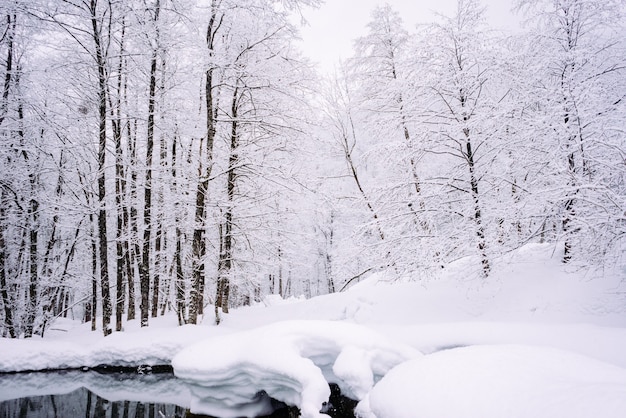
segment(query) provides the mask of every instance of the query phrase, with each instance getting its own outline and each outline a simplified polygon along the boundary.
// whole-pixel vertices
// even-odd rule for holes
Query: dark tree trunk
[[[128,152],[130,160],[130,164],[129,168],[130,174],[129,190],[130,188],[128,209],[124,212],[126,217],[125,222],[125,230],[129,232],[129,238],[125,244],[126,253],[125,254],[127,271],[128,289],[128,305],[127,320],[132,320],[136,318],[135,289],[135,266],[139,263],[139,271],[141,271],[141,265],[137,259],[140,255],[140,251],[138,243],[137,192],[137,173],[136,136],[129,122],[126,126]],[[125,102],[127,103],[126,94],[126,85],[124,91]]]
[[[564,248],[563,263],[570,263],[572,256],[572,230],[570,225],[575,217],[575,195],[579,192],[576,190],[576,161],[574,152],[576,139],[575,135],[569,135],[566,146],[570,151],[567,156],[567,163],[568,185],[571,191],[568,191],[564,207],[564,214],[562,222],[562,226],[564,238]],[[567,108],[564,119],[565,127],[570,130],[572,122],[569,111]],[[565,90],[564,81],[561,87]],[[565,100],[567,103],[567,96]]]
[[[151,316],[154,318],[158,316],[159,301],[160,295],[160,271],[162,264],[162,254],[165,250],[162,247],[164,243],[164,234],[162,222],[159,220],[157,227],[155,241],[155,270],[153,275],[154,279],[153,284],[153,288],[151,312]]]
[[[230,273],[232,268],[233,248],[233,219],[234,199],[237,176],[236,169],[239,160],[238,155],[238,98],[239,90],[235,88],[233,94],[231,108],[231,118],[232,116],[231,129],[230,154],[229,159],[227,185],[227,199],[223,233],[223,237],[218,265],[218,283],[215,307],[216,315],[216,324],[219,324],[221,319],[219,314],[220,308],[223,313],[228,313],[228,309],[230,288]],[[280,284],[282,293],[282,281]]]
[[[180,202],[177,200],[174,205],[176,229],[176,239],[174,257],[175,280],[174,283],[176,291],[176,309],[179,325],[182,325],[186,323],[185,284],[182,265],[182,232],[180,228],[180,217],[179,210]],[[178,185],[177,172],[177,138],[175,135],[172,145],[172,155],[171,160],[173,189],[177,190]]]
[[[101,45],[100,34],[100,29],[98,25],[98,19],[96,15],[97,7],[97,0],[91,0],[90,5],[92,28],[92,34],[95,45],[95,57],[98,70],[99,94],[99,140],[98,163],[98,180],[97,178],[99,207],[98,216],[98,233],[100,268],[100,276],[102,300],[102,322],[104,336],[109,335],[112,331],[110,327],[112,312],[109,281],[106,214],[105,199],[106,195],[105,168],[106,142],[107,98],[106,96],[107,88],[105,63]]]
[[[4,208],[5,208],[4,191],[0,189],[0,297],[1,297],[4,311],[4,327],[8,330],[10,338],[15,338],[17,337],[14,326],[13,313],[13,304],[8,292],[5,265],[6,251],[3,225],[1,222],[5,217]]]
[[[330,219],[329,232],[327,239],[326,257],[325,264],[325,270],[327,279],[328,289],[328,293],[334,293],[336,289],[334,284],[332,264],[332,257],[331,255],[333,247],[334,229],[334,215],[331,211]]]
[[[126,252],[128,248],[127,242],[124,238],[126,219],[127,218],[125,204],[126,183],[122,148],[121,101],[123,78],[125,47],[125,34],[126,24],[124,16],[122,22],[120,45],[120,50],[117,73],[117,95],[114,105],[112,102],[110,111],[112,118],[111,122],[115,147],[115,171],[116,175],[115,182],[116,224],[116,331],[122,331],[122,321],[125,304],[125,274],[129,271],[125,263],[129,260],[126,256]]]
[[[196,199],[195,222],[192,245],[193,269],[192,283],[190,295],[189,322],[195,324],[199,315],[203,315],[205,276],[204,268],[206,253],[205,231],[206,225],[206,204],[209,181],[213,165],[213,148],[215,133],[213,94],[213,74],[214,68],[210,67],[206,72],[205,91],[206,121],[206,166],[203,171],[202,163],[199,168],[199,181],[196,193]],[[218,4],[216,0],[211,1],[211,17],[208,24],[206,40],[209,56],[213,56],[214,50],[213,43],[221,22],[217,21]]]
[[[151,217],[152,205],[152,166],[154,146],[154,127],[156,86],[157,78],[158,41],[158,28],[155,41],[156,45],[153,47],[151,59],[149,87],[148,116],[146,153],[146,168],[144,192],[144,231],[143,235],[142,264],[140,281],[141,301],[140,307],[141,315],[141,327],[148,326],[150,310],[150,284],[151,278],[150,271],[150,249],[152,229],[152,221]],[[154,9],[154,23],[157,24],[160,11],[160,1],[157,0]],[[158,291],[156,288],[152,291]]]
[[[2,100],[0,103],[0,125],[2,125],[8,111],[8,101],[13,72],[13,41],[16,25],[16,14],[11,15],[7,15],[7,29],[6,33],[7,43],[7,54],[5,66],[6,70],[2,96]]]
[[[17,334],[15,328],[13,313],[14,306],[9,294],[5,267],[6,253],[6,246],[4,234],[4,229],[5,209],[4,189],[0,189],[0,298],[1,296],[4,312],[4,327],[8,330],[10,338],[16,338]],[[13,38],[15,29],[16,15],[7,15],[7,31],[6,35],[7,39],[7,56],[5,64],[6,71],[2,96],[2,101],[0,104],[0,125],[2,125],[8,110],[8,98],[10,90],[12,74],[13,48]]]
[[[482,223],[482,218],[479,193],[478,184],[478,179],[476,178],[474,156],[470,140],[469,129],[465,127],[464,132],[466,140],[466,155],[469,171],[471,193],[474,205],[474,212],[473,217],[476,228],[476,235],[478,239],[477,246],[481,260],[482,270],[483,277],[488,277],[491,269],[488,257],[486,251],[486,242],[484,230]]]
[[[159,159],[160,172],[163,176],[160,182],[156,210],[158,210],[156,231],[155,250],[155,254],[154,289],[152,301],[152,317],[157,317],[159,309],[164,316],[169,299],[169,290],[171,287],[171,275],[168,275],[166,267],[167,236],[164,222],[165,200],[165,191],[167,182],[164,177],[168,170],[168,161],[166,135],[160,134]],[[161,62],[161,79],[160,88],[161,92],[165,92],[166,65],[165,61],[162,57]],[[164,115],[161,111],[161,120],[164,121]]]
[[[38,247],[39,231],[39,203],[36,197],[38,190],[38,176],[34,162],[36,159],[30,161],[25,139],[23,106],[20,99],[18,99],[18,125],[16,134],[20,141],[21,153],[24,159],[24,163],[28,166],[29,174],[28,173],[30,192],[30,196],[28,210],[29,234],[29,282],[27,296],[27,311],[25,321],[25,326],[24,337],[29,338],[34,334],[39,300],[39,275],[38,271],[39,265]],[[19,86],[19,65],[16,70],[15,84]]]
[[[361,184],[356,167],[354,164],[352,157],[351,148],[347,135],[344,131],[342,138],[342,145],[346,162],[351,173],[351,175],[355,183],[365,202],[368,209],[372,215],[381,241],[384,241],[385,237],[382,228],[380,224],[378,215],[370,201],[369,197],[365,192]],[[351,116],[348,117],[351,119]]]

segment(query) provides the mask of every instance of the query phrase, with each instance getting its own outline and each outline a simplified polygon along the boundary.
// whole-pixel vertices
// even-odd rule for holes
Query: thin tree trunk
[[[28,176],[29,180],[30,194],[29,204],[27,212],[29,223],[29,282],[27,295],[28,297],[24,336],[27,338],[32,337],[35,330],[35,322],[37,318],[37,313],[39,300],[39,276],[38,272],[39,264],[38,250],[39,226],[39,203],[37,199],[37,195],[38,175],[36,171],[36,167],[30,166]],[[23,127],[24,121],[23,105],[20,98],[18,101],[18,124],[17,135],[20,141],[21,153],[24,159],[25,164],[29,165],[33,165],[33,161],[29,159],[25,139],[25,135]],[[19,65],[15,79],[15,84],[19,86]]]
[[[469,129],[465,127],[464,132],[466,139],[466,156],[469,169],[471,194],[474,204],[474,216],[473,216],[476,227],[476,234],[478,239],[478,243],[477,245],[481,259],[482,271],[484,277],[488,277],[491,269],[488,257],[486,251],[486,242],[484,230],[482,223],[482,218],[477,178],[475,172],[474,156],[469,135]]]
[[[125,207],[124,214],[124,230],[128,232],[129,236],[124,245],[125,253],[125,265],[127,269],[128,305],[127,318],[128,321],[135,319],[136,315],[135,294],[135,266],[140,255],[138,243],[137,210],[137,187],[136,189],[137,175],[136,137],[129,121],[126,125],[127,145],[130,164],[128,170],[130,177],[130,181],[127,188],[131,190],[128,197],[128,203]],[[124,101],[128,106],[127,95],[127,86],[125,82],[124,87]]]
[[[5,267],[6,251],[5,253],[6,246],[4,234],[4,225],[2,222],[5,217],[5,209],[4,190],[0,190],[0,298],[1,296],[4,310],[4,327],[8,330],[10,338],[15,338],[17,337],[14,326],[13,313],[13,305],[8,292]]]
[[[159,164],[161,176],[159,183],[157,202],[156,208],[157,214],[157,220],[155,246],[155,264],[152,305],[151,317],[157,317],[159,309],[164,313],[168,302],[167,297],[171,283],[171,276],[167,274],[165,253],[167,253],[167,237],[164,222],[166,196],[165,198],[166,183],[170,183],[165,178],[166,173],[168,173],[168,161],[166,136],[161,132],[159,144]],[[165,60],[161,57],[161,79],[160,88],[161,92],[165,92],[166,65]],[[160,119],[164,124],[165,120],[163,110],[162,110]],[[162,94],[161,107],[164,108]]]
[[[111,122],[115,147],[115,171],[116,175],[115,182],[116,222],[116,322],[115,331],[122,331],[122,319],[124,311],[125,301],[125,274],[129,271],[125,263],[128,259],[125,255],[128,246],[126,241],[123,237],[125,232],[125,205],[124,201],[126,185],[122,146],[121,104],[125,48],[125,36],[126,22],[124,17],[122,17],[122,23],[120,43],[120,53],[117,72],[117,95],[114,105],[112,102],[111,95],[109,93],[110,109],[112,120]]]
[[[381,241],[384,241],[385,237],[382,228],[380,224],[378,215],[370,201],[361,184],[356,167],[353,162],[352,157],[351,149],[348,142],[347,133],[343,131],[342,136],[342,145],[344,152],[345,159],[349,169],[352,177],[364,201],[374,220]]]
[[[417,171],[417,166],[413,155],[412,154],[412,144],[410,132],[406,120],[406,113],[404,109],[404,99],[401,93],[398,96],[398,101],[401,123],[401,125],[409,154],[410,169],[413,180],[413,188],[416,194],[416,197],[419,197],[421,190],[421,183]],[[394,81],[398,81],[397,72],[395,62],[395,55],[392,48],[390,51],[391,66],[392,77]],[[415,211],[411,208],[414,214],[417,215]]]
[[[164,251],[164,234],[162,220],[157,220],[157,227],[155,241],[155,262],[153,288],[151,312],[151,316],[154,318],[158,316],[159,301],[160,293],[160,276],[163,260],[162,255]]]
[[[91,309],[91,330],[95,331],[97,327],[96,325],[97,305],[97,283],[98,265],[97,242],[93,229],[95,226],[94,215],[90,212],[89,218],[91,235],[92,269],[92,276]]]
[[[213,148],[215,133],[213,86],[213,67],[209,67],[206,71],[205,90],[206,122],[206,166],[203,173],[202,163],[199,168],[200,179],[197,187],[196,196],[195,222],[192,245],[193,275],[190,297],[189,322],[195,324],[199,315],[203,314],[205,275],[204,267],[206,254],[205,232],[206,224],[206,203],[209,181],[213,165]],[[222,21],[217,22],[217,8],[219,3],[215,0],[211,1],[211,17],[208,24],[206,40],[209,56],[213,56],[214,50],[213,42]]]
[[[174,283],[176,290],[176,309],[179,325],[186,324],[185,299],[185,280],[183,275],[182,260],[182,234],[180,226],[180,203],[177,199],[174,204],[176,231],[176,237],[174,259],[175,278]],[[178,188],[177,169],[177,146],[178,140],[176,135],[172,143],[172,160],[171,164],[172,170],[172,189],[176,192]]]
[[[91,296],[90,301],[86,304],[85,309],[88,312],[85,317],[85,322],[91,321],[91,330],[95,332],[97,323],[96,317],[97,311],[97,303],[98,299],[97,295],[98,263],[98,248],[96,236],[97,225],[95,221],[94,213],[90,210],[89,217],[89,232],[92,268],[91,271]],[[85,180],[82,174],[79,173],[79,179],[85,198],[86,205],[91,208],[91,195],[89,190],[87,189]]]
[[[215,309],[216,311],[216,324],[219,324],[221,319],[219,313],[220,309],[223,313],[228,313],[228,309],[230,288],[230,273],[232,268],[233,246],[233,238],[232,234],[233,226],[233,220],[234,198],[236,182],[237,178],[236,167],[238,163],[238,112],[237,103],[239,91],[235,88],[233,94],[231,106],[231,118],[232,116],[231,129],[230,154],[229,159],[227,185],[227,199],[224,226],[223,244],[218,265],[218,282]],[[280,276],[280,290],[282,296],[282,275]],[[279,250],[279,259],[280,257],[280,248]]]
[[[29,223],[29,268],[28,305],[28,311],[26,320],[25,337],[31,337],[34,332],[34,327],[37,315],[38,303],[38,283],[39,279],[38,274],[38,240],[39,216],[38,211],[39,203],[34,197],[30,200],[28,212],[30,222]],[[32,189],[35,175],[31,174],[31,194],[36,192]]]
[[[16,25],[16,14],[11,15],[7,15],[7,32],[6,36],[7,40],[7,55],[5,65],[6,71],[2,96],[2,100],[0,103],[0,126],[2,125],[8,111],[8,101],[13,72],[13,58],[14,50],[13,42]]]
[[[10,298],[7,285],[5,265],[6,255],[6,246],[4,234],[4,227],[5,211],[4,188],[0,192],[0,295],[4,310],[4,324],[11,338],[16,338],[17,336],[14,325],[13,312],[13,304]],[[6,15],[7,23],[7,55],[5,63],[5,77],[2,98],[0,105],[0,125],[2,125],[8,110],[8,99],[10,90],[13,68],[12,69],[13,55],[13,38],[15,30],[16,20],[16,15]]]
[[[157,65],[159,42],[157,29],[156,34],[155,45],[152,51],[150,71],[148,111],[147,141],[146,150],[146,169],[144,191],[144,225],[142,259],[142,274],[140,279],[141,299],[141,327],[148,326],[148,321],[150,310],[150,299],[149,295],[150,289],[150,250],[152,227],[151,210],[152,212],[152,166],[154,146],[154,126],[157,73]],[[154,11],[154,25],[158,22],[160,10],[160,1],[156,0]],[[156,292],[159,289],[152,289]]]
[[[567,198],[564,205],[564,216],[562,222],[562,226],[564,238],[564,248],[563,263],[570,263],[572,256],[572,235],[573,231],[570,225],[575,217],[575,198],[578,193],[576,189],[577,184],[576,175],[576,160],[574,150],[577,136],[570,134],[567,140],[566,146],[569,151],[567,158],[567,173],[569,177],[568,181],[568,185],[571,190],[567,192]],[[567,130],[572,129],[571,125],[573,124],[571,119],[570,110],[566,108],[564,123]],[[565,90],[564,81],[562,81],[562,89]],[[568,102],[567,96],[564,102]]]
[[[329,232],[326,251],[325,270],[327,278],[328,289],[328,293],[335,293],[335,286],[333,278],[332,259],[331,253],[333,248],[334,228],[334,214],[335,213],[331,212],[330,219]]]
[[[96,16],[97,4],[97,0],[91,0],[90,5],[92,28],[92,34],[95,45],[96,53],[96,62],[98,70],[99,94],[99,140],[98,163],[98,177],[97,181],[98,189],[98,199],[100,207],[98,213],[98,230],[100,269],[100,276],[103,312],[102,317],[103,332],[105,336],[112,332],[110,326],[112,311],[109,282],[106,213],[105,201],[106,193],[105,170],[106,140],[107,101],[106,94],[107,88],[105,63],[102,50],[100,36],[100,29],[98,25],[98,20]]]

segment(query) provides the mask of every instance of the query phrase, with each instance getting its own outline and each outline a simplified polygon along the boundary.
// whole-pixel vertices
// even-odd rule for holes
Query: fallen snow
[[[170,364],[174,358],[175,372],[187,382],[190,392],[179,401],[203,411],[220,410],[215,415],[227,416],[231,407],[242,415],[252,415],[260,406],[270,407],[267,398],[252,399],[262,389],[278,399],[301,406],[306,416],[317,416],[328,395],[327,380],[339,383],[345,393],[362,400],[360,410],[379,417],[411,415],[413,410],[438,407],[436,417],[455,416],[461,410],[464,417],[540,416],[626,416],[621,399],[626,399],[623,376],[626,365],[626,269],[617,268],[598,273],[561,265],[551,246],[532,244],[494,261],[491,278],[482,280],[469,259],[459,260],[432,277],[389,283],[383,274],[374,275],[347,291],[307,300],[270,297],[258,305],[232,310],[219,327],[212,326],[213,318],[208,314],[201,325],[177,327],[175,315],[152,319],[149,328],[140,328],[138,321],[124,323],[125,331],[106,337],[75,321],[57,320],[45,337],[26,340],[0,339],[0,372],[89,367],[105,364],[128,366]],[[16,377],[12,384],[4,375],[0,383],[17,389],[10,393],[0,390],[0,398],[30,393],[28,387],[41,387],[41,391],[72,389],[75,385],[103,387],[88,381],[67,381],[54,387]],[[515,410],[502,413],[506,403]],[[538,410],[552,411],[553,415],[539,414]],[[247,404],[249,410],[242,410],[237,403]]]
[[[626,416],[626,369],[557,349],[505,345],[501,346],[474,346],[443,351],[403,363],[388,373],[357,408],[361,417],[392,418],[455,418],[459,417],[470,418],[500,417],[515,418],[552,418],[556,417],[579,418],[601,417],[606,418],[622,418]]]
[[[7,372],[70,369],[103,365],[111,365],[127,367],[134,367],[142,365],[168,365],[175,354],[185,347],[204,338],[195,326],[170,328],[164,333],[162,328],[138,330],[134,332],[115,333],[105,338],[98,335],[82,333],[82,338],[74,336],[67,338],[0,339],[0,371]]]
[[[299,405],[303,417],[316,417],[330,394],[328,382],[337,383],[344,394],[359,399],[363,398],[380,378],[396,365],[422,354],[408,346],[390,341],[385,337],[363,326],[343,322],[323,321],[286,321],[255,329],[201,342],[184,350],[176,356],[172,362],[176,376],[189,383],[194,397],[191,406],[191,412],[226,417],[235,417],[250,414],[253,406],[248,403],[261,389],[273,398],[291,405]],[[256,414],[264,413],[266,405],[261,403]],[[245,405],[245,411],[241,411],[241,405]]]

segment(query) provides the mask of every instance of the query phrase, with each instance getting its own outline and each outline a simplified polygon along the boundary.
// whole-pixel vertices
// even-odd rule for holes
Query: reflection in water
[[[0,374],[0,418],[175,418],[215,418],[190,413],[188,409],[191,399],[189,388],[171,373],[140,374],[136,373],[120,372],[99,373],[94,371],[67,371],[63,372]],[[331,385],[332,393],[330,401],[324,412],[335,418],[352,418],[355,402],[341,396],[336,385]],[[275,410],[268,418],[296,418],[300,416],[298,409],[268,398]]]
[[[177,405],[139,402],[135,401],[110,401],[99,396],[84,388],[82,388],[67,394],[25,397],[6,401],[0,403],[0,418],[68,418],[72,417],[99,418],[185,418],[185,408]]]
[[[162,373],[145,375],[134,373],[106,373],[73,371],[48,373],[25,373],[0,375],[0,418],[66,418],[70,417],[101,418],[166,418],[185,417],[186,407],[189,403],[190,395],[185,385],[174,377],[172,373]]]

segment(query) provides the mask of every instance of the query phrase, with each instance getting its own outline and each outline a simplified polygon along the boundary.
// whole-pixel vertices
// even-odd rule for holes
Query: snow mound
[[[565,351],[549,348],[504,345],[500,346],[473,346],[442,351],[403,363],[389,372],[373,389],[367,398],[361,401],[357,409],[361,418],[411,418],[417,416],[424,418],[502,418],[553,418],[557,417],[578,418],[602,417],[607,418],[620,418],[626,416],[626,369]]]
[[[392,342],[380,334],[360,325],[331,321],[286,321],[251,330],[209,339],[185,349],[175,356],[172,362],[176,376],[186,381],[190,386],[192,394],[191,412],[228,417],[268,413],[266,398],[257,396],[261,390],[273,398],[299,407],[303,418],[325,416],[319,413],[330,394],[328,382],[337,383],[345,395],[362,399],[380,379],[391,369],[402,362],[421,356],[420,352],[408,346]]]

